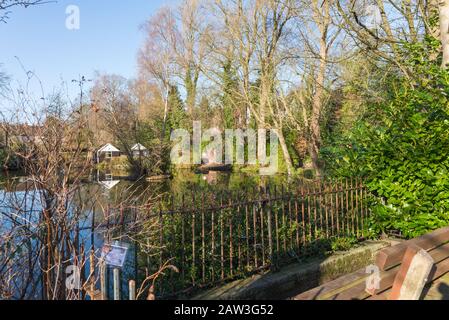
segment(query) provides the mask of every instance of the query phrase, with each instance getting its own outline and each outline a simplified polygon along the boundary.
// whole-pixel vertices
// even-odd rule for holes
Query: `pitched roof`
[[[120,183],[120,180],[115,180],[111,181],[100,181],[98,182],[102,185],[107,189],[110,190],[114,188],[114,187]]]
[[[111,144],[109,143],[100,148],[97,152],[120,152],[120,150]]]
[[[131,149],[133,151],[142,151],[149,150],[141,144],[139,143],[135,144]]]

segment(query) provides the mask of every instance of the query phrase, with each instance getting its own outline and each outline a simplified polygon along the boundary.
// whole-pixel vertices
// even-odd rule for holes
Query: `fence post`
[[[136,300],[136,282],[134,280],[130,280],[129,283],[129,300]]]
[[[102,300],[108,300],[107,287],[108,289],[107,280],[107,267],[105,261],[102,259],[100,263],[100,278],[101,294]]]
[[[114,296],[114,300],[119,300],[121,299],[120,294],[120,271],[118,268],[114,268],[113,272],[113,276],[114,284],[113,282]]]
[[[273,249],[272,228],[272,215],[271,211],[272,207],[271,208],[270,191],[268,186],[265,190],[266,198],[266,202],[264,201],[262,205],[264,211],[264,208],[268,207],[267,214],[267,221],[268,235],[269,247],[270,263],[274,262],[273,261]]]
[[[91,250],[90,255],[89,266],[90,264],[89,277],[90,287],[90,291],[93,292],[95,291],[95,261],[94,250]]]

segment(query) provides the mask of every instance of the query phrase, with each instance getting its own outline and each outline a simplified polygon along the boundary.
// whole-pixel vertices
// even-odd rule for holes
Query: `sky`
[[[140,27],[158,8],[164,5],[174,5],[178,0],[128,0],[124,1],[112,0],[57,0],[43,5],[24,8],[13,8],[7,23],[0,23],[0,70],[5,71],[11,78],[13,87],[26,84],[27,72],[32,71],[41,81],[34,80],[30,85],[31,91],[35,94],[40,95],[40,82],[43,86],[45,95],[49,94],[56,88],[60,88],[63,81],[67,84],[68,95],[72,98],[79,94],[79,88],[71,79],[79,79],[81,75],[92,80],[96,71],[118,74],[128,78],[135,76],[137,69],[137,53],[144,39],[144,35]],[[66,21],[73,22],[72,18],[74,11],[65,12],[69,5],[76,5],[79,9],[79,29],[69,30]],[[69,26],[77,26],[69,23]]]

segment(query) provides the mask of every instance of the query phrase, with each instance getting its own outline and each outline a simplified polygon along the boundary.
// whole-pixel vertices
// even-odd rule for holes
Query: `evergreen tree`
[[[188,116],[185,107],[184,103],[181,97],[177,86],[171,86],[168,97],[169,112],[168,121],[168,130],[169,130],[168,134],[169,136],[172,130],[181,129],[188,129],[188,124],[187,120]]]
[[[228,59],[223,65],[223,71],[221,76],[222,86],[222,94],[220,98],[220,101],[222,105],[222,112],[223,124],[225,128],[233,128],[239,126],[239,116],[241,113],[236,102],[235,96],[238,88],[235,71],[232,65],[232,61]]]

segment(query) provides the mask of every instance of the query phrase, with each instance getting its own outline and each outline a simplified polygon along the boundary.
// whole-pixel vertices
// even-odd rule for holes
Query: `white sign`
[[[81,271],[79,267],[75,265],[71,265],[66,268],[66,274],[68,275],[66,279],[66,288],[69,290],[80,290],[81,288]]]
[[[116,245],[105,244],[102,249],[102,257],[107,265],[108,265],[121,268],[123,267],[128,249],[127,247]]]

